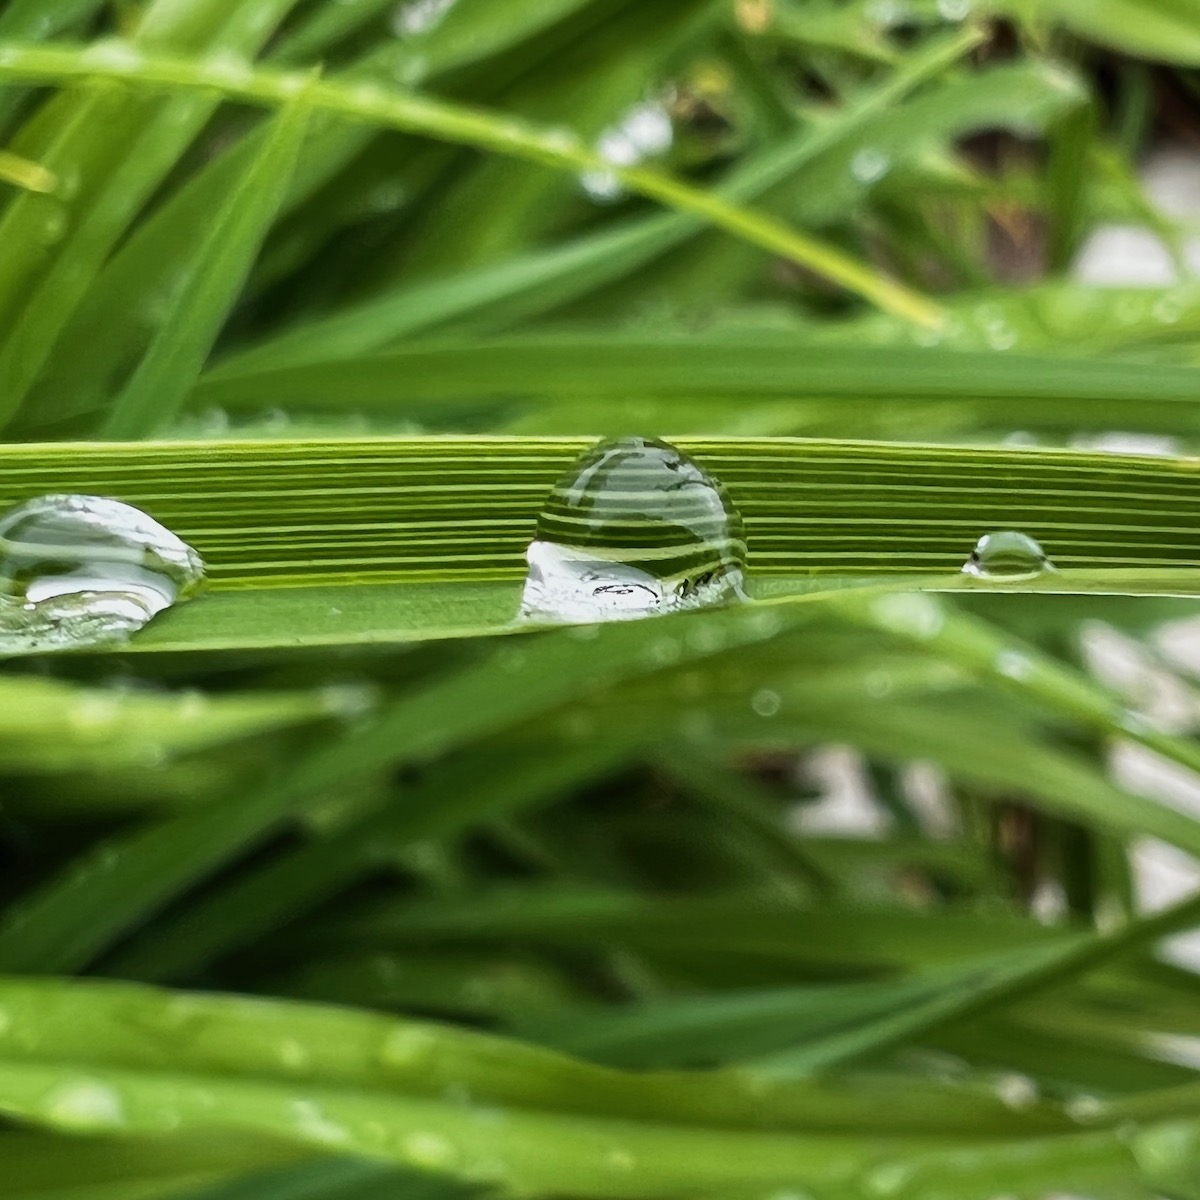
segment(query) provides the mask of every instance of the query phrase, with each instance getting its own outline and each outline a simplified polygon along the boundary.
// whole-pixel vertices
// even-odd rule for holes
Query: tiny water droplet
[[[850,166],[851,173],[856,181],[864,185],[876,183],[886,175],[891,165],[891,159],[887,152],[877,147],[863,147],[853,155]]]
[[[1053,570],[1053,566],[1042,547],[1034,538],[1018,531],[997,531],[981,536],[962,569],[963,573],[976,578],[992,580],[1010,580],[1029,579]]]
[[[86,65],[120,71],[134,71],[141,67],[145,60],[141,52],[127,42],[117,39],[107,39],[93,43],[80,53],[80,61]]]
[[[1163,324],[1175,324],[1180,320],[1183,314],[1183,304],[1177,297],[1167,295],[1160,298],[1153,306],[1153,316]]]
[[[773,690],[764,688],[757,691],[752,695],[750,702],[752,710],[758,715],[767,718],[777,715],[782,707],[782,699],[779,693]]]
[[[0,653],[17,654],[78,648],[124,640],[164,610],[196,593],[204,579],[204,562],[192,548],[144,512],[117,500],[85,495],[47,495],[30,500],[0,516]]]
[[[254,69],[249,60],[242,56],[231,52],[213,53],[202,61],[203,72],[209,80],[220,86],[235,88],[243,87],[251,83],[254,77]]]
[[[996,656],[995,669],[1000,675],[1016,680],[1024,680],[1029,676],[1033,669],[1034,664],[1028,655],[1018,650],[1007,649],[1002,651]]]
[[[309,1100],[299,1099],[291,1102],[291,1110],[296,1129],[304,1136],[320,1143],[330,1145],[340,1145],[350,1140],[349,1130],[329,1119],[319,1105]]]
[[[872,614],[879,626],[903,636],[926,640],[936,637],[944,625],[944,614],[940,605],[934,598],[920,593],[898,593],[879,597],[871,605]]]
[[[79,1130],[100,1129],[122,1124],[124,1120],[124,1111],[120,1096],[112,1087],[97,1080],[80,1079],[67,1082],[51,1091],[46,1098],[44,1111],[49,1118],[60,1125]]]
[[[619,122],[602,131],[595,144],[596,154],[615,167],[630,167],[651,158],[660,157],[670,149],[674,140],[674,129],[670,114],[665,104],[658,100],[650,100],[635,105],[625,112]],[[582,172],[579,182],[588,196],[594,203],[611,203],[623,197],[624,188],[616,174],[609,170],[600,169]]]
[[[584,454],[556,484],[539,517],[535,539],[527,549],[528,571],[520,611],[521,618],[581,622],[629,619],[714,605],[744,598],[745,543],[741,519],[719,483],[696,463],[674,447],[654,439],[629,437],[601,442]]]
[[[437,27],[454,5],[457,0],[410,0],[396,9],[392,19],[392,30],[397,37],[414,37],[429,33]]]
[[[636,1160],[630,1152],[621,1148],[612,1148],[607,1153],[605,1157],[607,1165],[617,1171],[624,1173],[632,1171],[636,1165]]]
[[[418,1131],[406,1136],[403,1141],[403,1153],[413,1165],[431,1170],[444,1169],[454,1162],[457,1156],[454,1146],[448,1139],[434,1132]]]
[[[299,1041],[295,1039],[286,1039],[278,1046],[278,1053],[280,1064],[289,1071],[303,1071],[311,1065],[312,1056],[308,1049]]]
[[[48,247],[56,245],[63,240],[67,233],[69,225],[67,211],[63,204],[55,200],[47,198],[47,204],[45,216],[36,233],[37,238],[41,245]]]

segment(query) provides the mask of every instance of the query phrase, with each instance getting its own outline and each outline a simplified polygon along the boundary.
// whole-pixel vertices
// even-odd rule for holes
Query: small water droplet
[[[602,131],[595,144],[596,154],[615,167],[632,167],[650,158],[661,157],[671,148],[674,138],[674,128],[669,111],[661,100],[651,100],[634,105],[621,118],[619,122]],[[611,203],[624,196],[624,188],[615,172],[598,169],[583,172],[580,177],[581,186],[594,203]]]
[[[297,1130],[306,1137],[327,1145],[340,1145],[350,1140],[350,1134],[348,1130],[329,1119],[319,1105],[312,1101],[302,1099],[291,1102],[291,1111]]]
[[[898,593],[880,597],[871,604],[872,615],[881,627],[904,636],[927,640],[936,637],[944,623],[944,615],[940,605],[932,597],[919,593]]]
[[[100,692],[91,692],[83,695],[71,705],[67,713],[67,720],[71,727],[78,730],[93,730],[110,726],[115,723],[121,713],[121,702],[117,696]]]
[[[1001,1102],[1010,1109],[1019,1110],[1033,1106],[1039,1100],[1039,1090],[1036,1081],[1029,1076],[1018,1072],[1008,1072],[1000,1075],[995,1082],[995,1091]]]
[[[971,0],[937,0],[938,13],[944,20],[952,22],[960,22],[966,19],[970,14],[972,6]]]
[[[300,1042],[294,1039],[286,1039],[279,1044],[278,1051],[279,1061],[284,1068],[290,1071],[302,1071],[311,1065],[312,1057],[308,1049]]]
[[[1099,1098],[1090,1094],[1079,1094],[1068,1099],[1065,1105],[1065,1111],[1071,1119],[1080,1123],[1088,1123],[1097,1119],[1103,1113],[1104,1105]]]
[[[1006,649],[998,654],[995,661],[995,668],[998,674],[1016,680],[1024,680],[1029,676],[1033,669],[1034,664],[1028,655],[1018,650]]]
[[[416,1026],[401,1025],[393,1029],[385,1036],[380,1049],[380,1060],[384,1066],[395,1069],[408,1070],[428,1057],[436,1048],[436,1040],[429,1030]]]
[[[636,1158],[628,1151],[621,1148],[612,1148],[607,1153],[605,1157],[607,1165],[617,1171],[624,1173],[632,1171],[636,1165]]]
[[[455,4],[456,0],[410,0],[396,9],[392,19],[392,30],[397,37],[415,37],[429,33],[438,26]]]
[[[92,1079],[80,1079],[67,1082],[52,1090],[46,1098],[44,1111],[49,1118],[58,1124],[79,1130],[100,1129],[122,1124],[124,1120],[123,1104],[117,1091],[105,1083]]]
[[[1157,300],[1153,307],[1153,316],[1160,322],[1164,324],[1174,324],[1180,321],[1183,314],[1183,303],[1174,296],[1166,295]]]
[[[863,147],[853,155],[850,166],[851,173],[856,181],[866,186],[876,183],[886,175],[891,165],[890,155],[879,147]]]
[[[46,198],[46,207],[43,219],[36,232],[37,240],[45,247],[55,246],[65,238],[69,227],[68,213],[64,205],[55,199]]]
[[[757,691],[752,695],[750,702],[751,708],[757,715],[767,718],[777,715],[782,707],[782,698],[779,693],[773,690],[764,688]]]
[[[212,54],[203,60],[202,65],[206,77],[213,83],[224,87],[239,88],[250,84],[254,77],[253,67],[249,60],[235,53],[226,52]]]
[[[457,1156],[453,1144],[446,1138],[434,1132],[416,1131],[403,1138],[403,1152],[412,1164],[430,1170],[444,1169],[452,1164]]]
[[[719,483],[690,458],[666,443],[652,439],[629,437],[601,442],[585,453],[556,484],[539,518],[535,539],[526,550],[529,567],[519,615],[524,618],[577,622],[621,620],[715,605],[744,598],[745,543],[741,519]]]
[[[997,531],[981,536],[962,569],[962,573],[976,578],[992,580],[1012,580],[1029,579],[1053,570],[1053,566],[1040,544],[1029,535],[1016,531]]]
[[[78,648],[123,640],[146,625],[153,617],[199,590],[204,578],[204,562],[192,548],[141,510],[117,500],[85,495],[48,495],[29,500],[0,517],[0,652],[13,654]]]
[[[80,53],[80,61],[86,65],[119,71],[134,71],[143,66],[145,60],[143,54],[129,43],[119,39],[107,39],[93,43]]]

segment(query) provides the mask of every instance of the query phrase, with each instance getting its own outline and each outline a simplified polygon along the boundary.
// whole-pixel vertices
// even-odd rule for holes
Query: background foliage
[[[437,1200],[470,1193],[651,1197],[1200,1197],[1197,979],[1161,942],[1200,923],[1198,900],[1144,914],[1132,863],[1149,846],[1200,855],[1200,823],[1169,801],[1198,768],[1195,674],[1167,636],[1200,595],[1194,362],[1200,342],[1200,286],[1184,270],[1190,229],[1149,202],[1134,171],[1147,149],[1196,137],[1200,10],[1189,0],[359,0],[9,0],[0,11],[0,505],[63,489],[114,495],[144,507],[197,545],[212,565],[212,589],[115,652],[7,660],[0,669],[0,1192],[10,1200]],[[725,481],[747,520],[754,605],[600,628],[513,631],[524,546],[552,481],[591,438],[622,433],[670,435]],[[1181,270],[1171,286],[1095,289],[1070,273],[1089,234],[1116,221],[1156,231]],[[1037,535],[1062,570],[1026,585],[989,588],[956,575],[979,534],[1006,527]],[[829,790],[858,796],[858,822],[828,824]],[[1139,436],[1143,454],[1107,453],[1112,433]]]

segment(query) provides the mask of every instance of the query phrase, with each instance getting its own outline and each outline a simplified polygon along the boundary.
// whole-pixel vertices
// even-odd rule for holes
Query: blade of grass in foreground
[[[215,590],[227,587],[514,579],[523,573],[523,556],[545,497],[568,464],[592,442],[584,438],[410,437],[279,441],[19,444],[0,447],[0,508],[54,490],[112,495],[144,508],[198,548],[210,566]],[[676,443],[722,480],[746,520],[753,572],[759,577],[954,574],[983,532],[1016,528],[1038,538],[1068,583],[1048,577],[1037,587],[1070,589],[1068,569],[1179,573],[1186,578],[1200,559],[1200,477],[1196,459],[1090,453],[776,438],[679,438]]]

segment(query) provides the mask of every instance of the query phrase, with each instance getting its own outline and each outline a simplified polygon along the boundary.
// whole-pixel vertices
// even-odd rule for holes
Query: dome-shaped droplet
[[[1042,546],[1029,535],[1016,531],[998,531],[981,536],[963,567],[963,573],[979,578],[993,580],[1010,580],[1030,578],[1054,569]]]
[[[117,500],[85,495],[47,495],[27,501],[0,516],[0,655],[79,648],[123,639],[145,626],[155,615],[197,591],[204,578],[204,564],[197,552],[146,513]]]
[[[719,483],[677,448],[653,439],[630,437],[601,442],[585,453],[555,485],[539,518],[535,539],[526,551],[529,568],[520,611],[523,617],[584,622],[624,619],[714,605],[744,597],[745,545],[741,518]]]

